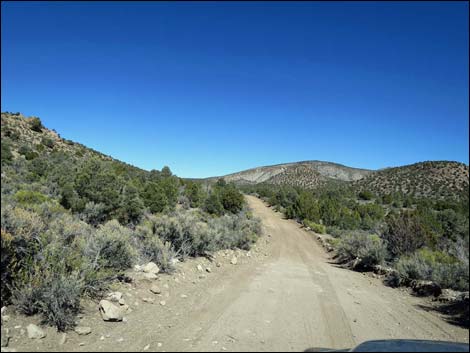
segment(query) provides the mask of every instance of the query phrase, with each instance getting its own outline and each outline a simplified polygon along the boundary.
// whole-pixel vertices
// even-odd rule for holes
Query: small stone
[[[235,265],[239,262],[238,261],[236,257],[232,257],[231,261],[229,262],[233,265]]]
[[[66,343],[67,339],[67,334],[65,333],[63,333],[60,338],[59,341],[59,345],[62,345]]]
[[[197,271],[202,272],[203,272],[203,268],[199,263],[197,266]]]
[[[152,304],[156,301],[152,298],[145,297],[141,299],[143,300],[141,301]]]
[[[143,349],[145,351],[146,351],[150,348],[150,344],[146,345]]]
[[[117,342],[120,343],[124,341],[124,339],[122,337],[118,339]]]
[[[166,304],[166,302],[165,301],[161,301],[158,303],[162,306],[165,306]]]
[[[206,270],[206,272],[211,273],[212,271],[210,267],[207,267]]]
[[[158,342],[157,345],[157,347],[160,347],[158,348],[162,347],[163,344],[160,342]]]
[[[105,338],[106,337],[102,336],[101,335],[100,340],[104,340]]]
[[[45,337],[46,337],[46,333],[39,327],[38,326],[33,324],[29,324],[27,327],[27,330],[28,338],[33,339],[41,339]]]
[[[161,290],[158,286],[154,284],[150,289],[151,292],[155,294],[161,294]]]
[[[74,331],[79,335],[87,335],[91,333],[92,331],[90,327],[85,327],[79,326],[74,329]]]
[[[216,267],[221,267],[221,263],[219,262],[217,262],[216,265]]]
[[[79,345],[79,346],[83,346],[86,344],[84,342],[80,342]]]
[[[122,305],[122,306],[126,304],[124,298],[120,298],[122,299],[119,299],[119,304]]]
[[[142,270],[142,266],[138,265],[134,265],[134,271],[137,272],[141,272]]]
[[[117,291],[116,292],[112,292],[108,294],[107,299],[108,300],[114,302],[119,302],[122,298],[122,293]]]
[[[188,296],[184,294],[180,294],[182,295],[179,297],[183,298],[187,298]]]

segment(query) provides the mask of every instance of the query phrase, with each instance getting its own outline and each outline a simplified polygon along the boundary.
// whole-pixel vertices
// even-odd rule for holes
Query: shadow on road
[[[469,309],[469,302],[464,300],[450,303],[420,304],[416,306],[426,311],[434,311],[439,313],[443,315],[443,319],[449,323],[455,325],[459,326],[466,329],[470,328]]]

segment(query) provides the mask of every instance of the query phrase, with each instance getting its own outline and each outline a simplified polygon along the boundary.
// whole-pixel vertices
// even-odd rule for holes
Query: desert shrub
[[[429,229],[425,226],[419,216],[414,212],[404,212],[397,214],[391,214],[386,218],[387,227],[382,236],[387,243],[388,250],[392,256],[397,257],[403,254],[410,254],[425,245],[427,241],[431,236]]]
[[[13,155],[11,151],[11,144],[6,141],[2,140],[1,143],[1,162],[3,163],[11,161],[13,157]]]
[[[359,192],[358,197],[363,200],[371,200],[375,197],[373,193],[371,191],[367,190],[362,190],[364,191]]]
[[[430,280],[435,282],[444,288],[450,288],[458,290],[468,290],[469,284],[468,263],[462,262],[447,254],[437,251],[432,251],[428,249],[421,249],[413,254],[400,258],[395,267],[400,276],[401,282],[405,283],[411,280]]]
[[[87,202],[83,210],[79,215],[80,219],[81,219],[91,225],[96,226],[104,221],[106,217],[105,209],[106,209],[105,205],[100,203],[95,203],[91,201],[92,202]]]
[[[42,319],[43,323],[56,326],[59,331],[64,331],[75,326],[75,318],[80,309],[80,297],[82,290],[81,282],[77,275],[65,275],[58,273],[54,273],[46,280],[40,294],[40,298],[37,304],[39,307],[39,311],[42,315]]]
[[[340,260],[346,262],[357,259],[361,259],[359,266],[366,269],[378,264],[382,264],[386,257],[386,248],[382,240],[379,236],[362,231],[351,231],[343,236],[340,240],[336,249]]]
[[[51,138],[45,137],[43,137],[41,141],[41,143],[42,145],[47,147],[51,149],[52,148],[54,147],[54,142]]]
[[[343,236],[344,235],[346,231],[336,226],[329,226],[331,227],[327,227],[326,232],[335,238],[339,238]]]
[[[41,132],[44,127],[39,117],[33,117],[28,120],[29,125],[31,130],[38,132]]]
[[[74,326],[75,322],[75,318],[79,311],[80,307],[80,297],[82,290],[81,283],[77,275],[65,275],[59,272],[49,272],[44,270],[40,270],[39,267],[32,267],[19,284],[12,289],[12,302],[17,310],[26,315],[41,314],[43,323],[56,326],[59,331],[64,331]]]
[[[242,194],[232,185],[227,185],[219,190],[220,196],[220,201],[222,204],[223,208],[227,211],[235,214],[241,211],[244,205],[244,199]]]
[[[214,192],[212,192],[206,199],[203,206],[203,209],[210,214],[218,215],[222,215],[224,211],[224,208],[222,204],[218,195]]]
[[[18,203],[25,205],[35,204],[39,204],[44,202],[48,200],[47,196],[35,191],[25,190],[20,190],[15,193],[14,198]]]
[[[307,227],[308,227],[313,231],[320,234],[325,234],[326,232],[326,228],[324,225],[313,222],[306,219],[303,222],[303,224]]]
[[[135,256],[135,252],[131,244],[132,240],[132,232],[131,230],[120,225],[117,220],[112,220],[100,226],[96,232],[95,238],[93,243],[89,245],[91,254],[87,255],[96,262],[98,269],[113,269],[118,271],[128,269],[132,264]]]
[[[177,256],[173,249],[170,242],[164,243],[157,234],[152,231],[152,227],[147,221],[147,224],[139,225],[136,229],[136,233],[139,239],[139,248],[141,256],[147,261],[152,261],[157,264],[162,272],[166,273],[170,273],[174,271],[174,267],[172,261]]]

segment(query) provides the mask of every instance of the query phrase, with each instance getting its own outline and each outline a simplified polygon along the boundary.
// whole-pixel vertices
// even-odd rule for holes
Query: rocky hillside
[[[312,161],[302,161],[304,162],[291,163],[255,168],[223,176],[226,181],[242,185],[263,183],[277,185],[288,185],[313,189],[329,183],[336,182],[351,186],[358,191],[368,190],[378,195],[383,195],[395,193],[399,193],[419,198],[444,198],[460,196],[468,192],[469,182],[469,167],[463,163],[447,161],[434,161],[422,162],[410,165],[376,170],[369,170],[353,168],[330,162]],[[205,179],[209,181],[216,181],[217,177]]]
[[[44,127],[39,119],[35,117],[26,117],[19,113],[11,113],[1,112],[1,119],[2,160],[5,158],[16,159],[22,156],[29,161],[40,155],[49,155],[53,153],[60,152],[77,159],[86,159],[93,157],[109,161],[118,161],[111,157],[94,150],[79,143],[62,138],[55,130],[51,130]],[[118,163],[127,164],[122,162]]]
[[[468,196],[469,180],[469,167],[462,163],[446,161],[428,161],[405,166],[384,169],[375,172],[360,180],[352,182],[352,185],[361,190],[369,190],[380,195],[395,193],[400,193],[418,198],[442,198],[453,197],[464,194]]]
[[[372,171],[363,169],[353,168],[330,162],[314,161],[301,161],[303,162],[289,163],[255,168],[240,172],[231,174],[224,176],[224,179],[229,182],[234,182],[240,184],[249,184],[266,183],[278,185],[290,185],[309,188],[313,188],[333,180],[342,181],[352,181],[361,179],[373,172]],[[218,178],[210,178],[207,180],[215,180]]]

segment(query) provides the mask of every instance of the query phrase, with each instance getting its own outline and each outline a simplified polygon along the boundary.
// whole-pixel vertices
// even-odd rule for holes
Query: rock
[[[79,326],[74,329],[74,331],[79,335],[87,335],[91,333],[92,331],[90,327],[80,326]]]
[[[196,271],[203,272],[203,268],[199,263],[196,268],[198,270]]]
[[[170,261],[170,263],[173,267],[174,266],[181,261],[178,260],[180,259],[174,258],[173,257]]]
[[[143,267],[143,271],[146,273],[151,273],[155,274],[155,275],[159,273],[160,271],[159,267],[153,262],[150,262]]]
[[[236,257],[232,257],[231,261],[229,262],[233,265],[235,265],[239,262],[238,261]]]
[[[124,299],[125,298],[120,298],[122,299],[118,299],[120,300],[118,301],[121,306],[124,306],[126,303]]]
[[[165,306],[166,304],[166,302],[162,300],[163,301],[161,301],[158,303],[162,306]]]
[[[9,342],[10,336],[8,331],[2,327],[1,330],[1,347],[7,347]]]
[[[60,338],[59,341],[59,345],[64,345],[66,343],[67,339],[67,334],[65,333],[63,333]]]
[[[216,265],[216,267],[221,267],[222,266],[220,262],[217,262]]]
[[[146,345],[143,349],[145,351],[146,351],[150,348],[150,344]]]
[[[156,301],[152,298],[143,297],[142,300],[144,302],[152,304]]]
[[[161,289],[155,284],[150,288],[150,292],[154,293],[155,294],[161,294]]]
[[[107,299],[108,300],[112,302],[119,302],[122,298],[122,293],[117,291],[116,292],[112,292],[108,294]]]
[[[156,274],[152,273],[144,273],[144,279],[150,280],[154,280],[158,278],[158,276]]]
[[[432,281],[414,280],[416,281],[412,281],[411,286],[413,290],[417,295],[422,296],[433,296],[438,297],[442,292],[441,287],[436,283]]]
[[[134,265],[134,271],[137,272],[141,272],[142,270],[142,266],[138,265]]]
[[[160,342],[158,342],[157,345],[157,347],[160,347],[158,348],[162,347],[163,344]]]
[[[183,298],[187,298],[188,296],[184,294],[180,294],[182,295],[179,297]]]
[[[249,250],[246,254],[247,257],[251,257],[252,256],[250,251]]]
[[[123,315],[121,308],[118,307],[114,305],[114,304],[107,300],[101,300],[99,304],[99,309],[102,317],[104,321],[122,321]]]
[[[211,273],[212,271],[210,267],[207,267],[206,270],[206,272]]]
[[[45,337],[46,337],[46,333],[41,328],[36,325],[32,324],[29,324],[27,327],[27,332],[28,338],[33,339],[41,339]]]

